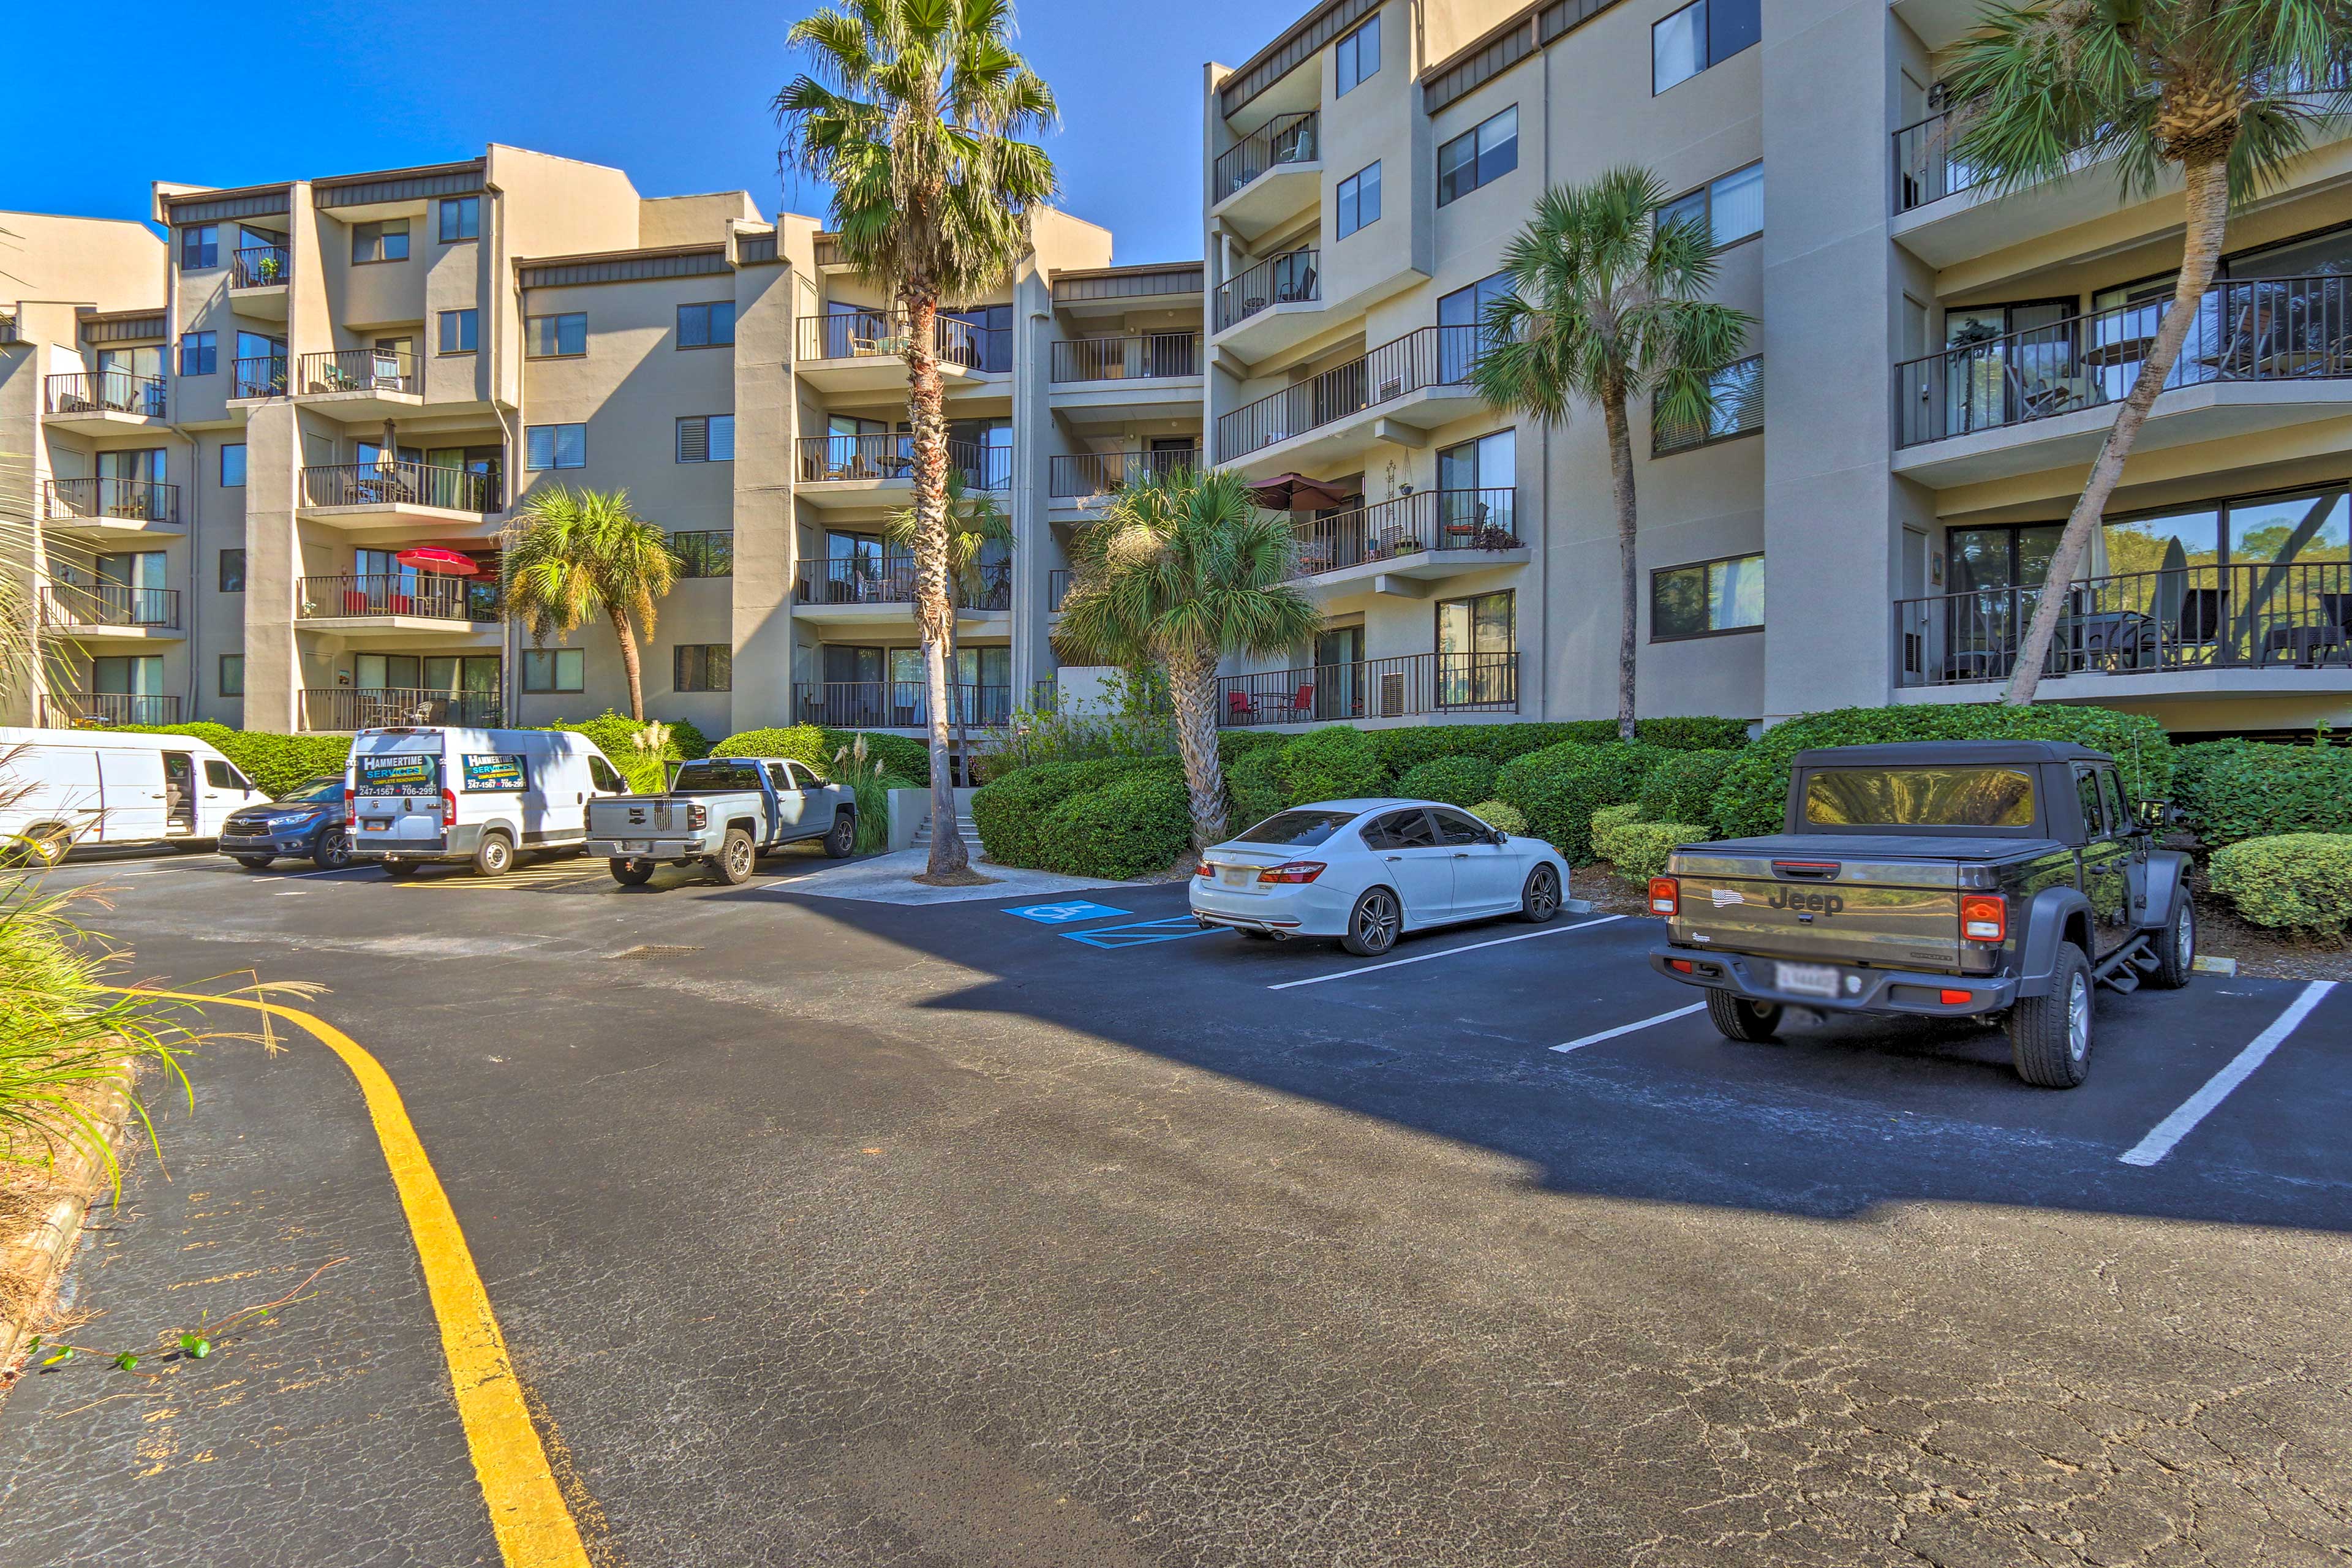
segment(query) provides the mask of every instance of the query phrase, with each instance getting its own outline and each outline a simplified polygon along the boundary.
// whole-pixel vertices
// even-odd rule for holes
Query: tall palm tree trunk
[[[1176,736],[1186,777],[1194,847],[1202,849],[1226,837],[1227,821],[1224,789],[1217,744],[1216,659],[1213,657],[1177,657],[1168,659],[1171,693],[1176,717]]]
[[[1604,386],[1601,403],[1610,449],[1612,497],[1618,528],[1621,559],[1621,621],[1618,657],[1618,728],[1621,740],[1634,739],[1636,694],[1638,568],[1636,536],[1637,512],[1633,455],[1624,384],[1612,377]]]
[[[947,658],[953,637],[953,610],[949,583],[946,525],[947,461],[942,381],[936,343],[938,300],[929,294],[915,293],[902,297],[909,336],[906,353],[908,373],[910,424],[912,427],[917,605],[922,637],[927,681],[932,833],[926,874],[950,876],[967,869],[970,859],[958,830],[950,764],[950,693]]]
[[[633,626],[625,613],[616,608],[608,607],[608,614],[613,623],[626,680],[633,719],[641,725],[645,722],[646,715],[643,696],[640,654]]]
[[[2184,164],[2187,228],[2183,260],[2172,298],[2139,373],[2105,437],[2051,560],[2032,621],[2018,651],[2003,701],[2013,706],[2032,702],[2072,585],[2140,430],[2177,363],[2189,331],[2199,316],[2203,294],[2211,282],[2226,231],[2228,188],[2226,156],[2193,160]]]

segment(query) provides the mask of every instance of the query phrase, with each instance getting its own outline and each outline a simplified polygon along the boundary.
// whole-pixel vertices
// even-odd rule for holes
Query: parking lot
[[[822,896],[827,860],[794,851],[733,889],[672,869],[629,889],[582,859],[529,865],[511,879],[244,870],[199,856],[68,867],[55,880],[107,884],[142,977],[211,992],[242,971],[329,987],[310,1007],[371,1049],[398,1086],[472,1247],[573,1513],[597,1562],[2339,1563],[2352,1542],[2343,1271],[2352,1182],[2352,989],[2200,974],[2186,992],[2103,996],[2091,1080],[2063,1094],[2021,1085],[1998,1032],[1943,1023],[1794,1025],[1775,1046],[1727,1043],[1645,960],[1654,921],[1586,913],[1413,935],[1381,962],[1192,927],[1178,884],[913,908]],[[254,1342],[109,1404],[89,1379],[29,1378],[0,1413],[0,1441],[20,1477],[76,1455],[89,1485],[0,1497],[0,1563],[99,1560],[129,1541],[248,1562],[496,1561],[401,1219],[348,1078],[323,1052],[223,1042],[196,1065],[197,1107],[163,1117],[167,1172],[142,1163],[119,1218],[86,1243],[79,1300],[128,1327],[246,1304],[256,1286],[349,1257]]]

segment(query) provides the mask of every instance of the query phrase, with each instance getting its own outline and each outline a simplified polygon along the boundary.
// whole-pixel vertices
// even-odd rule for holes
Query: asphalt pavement
[[[201,855],[68,867],[54,880],[112,889],[97,923],[135,950],[134,975],[178,990],[224,990],[252,974],[326,987],[303,1005],[362,1044],[391,1075],[464,1232],[564,1497],[597,1563],[1056,1564],[2333,1564],[2352,1560],[2352,1328],[2341,1303],[2352,1250],[2352,989],[2200,975],[2186,992],[2103,996],[2091,1081],[2063,1094],[2021,1085],[1998,1034],[1952,1024],[1801,1026],[1775,1046],[1727,1043],[1643,961],[1654,922],[1582,915],[1409,937],[1385,963],[1189,928],[1178,885],[910,908],[814,896],[827,861],[795,851],[730,889],[669,870],[631,890],[580,859],[529,866],[511,880],[248,872]],[[277,1044],[223,1039],[194,1061],[195,1109],[156,1098],[163,1158],[138,1160],[120,1207],[96,1213],[70,1285],[84,1335],[124,1343],[278,1295],[331,1259],[310,1300],[150,1380],[85,1363],[25,1378],[0,1409],[0,1563],[501,1563],[416,1249],[352,1076],[314,1040],[281,1027]],[[2150,1134],[2204,1107],[2148,1163]]]

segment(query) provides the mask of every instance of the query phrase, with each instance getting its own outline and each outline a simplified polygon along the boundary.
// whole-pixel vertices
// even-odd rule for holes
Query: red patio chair
[[[1239,690],[1229,690],[1228,695],[1228,719],[1243,722],[1248,721],[1253,715],[1253,706],[1248,694]]]
[[[342,596],[344,615],[348,616],[361,616],[369,613],[367,594],[362,590],[344,590]]]
[[[1314,683],[1305,683],[1297,688],[1292,705],[1293,716],[1304,716],[1310,713],[1316,689]]]

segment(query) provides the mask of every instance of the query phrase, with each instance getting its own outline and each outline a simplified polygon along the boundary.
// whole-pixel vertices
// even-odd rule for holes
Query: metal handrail
[[[1055,383],[1197,376],[1200,373],[1199,332],[1187,331],[1060,340],[1051,345],[1049,377]]]
[[[142,376],[121,370],[50,374],[45,379],[46,410],[53,414],[111,412],[157,418],[164,417],[166,405],[165,380],[160,376]]]
[[[870,681],[793,683],[794,705],[802,721],[841,729],[919,727],[928,723],[929,683],[919,680],[874,680]],[[966,724],[988,729],[1008,724],[1013,709],[1013,687],[959,682],[950,687],[950,700]]]
[[[304,688],[301,692],[301,728],[310,732],[347,732],[363,729],[419,725],[494,728],[502,723],[502,703],[496,694],[407,688]]]
[[[41,700],[43,727],[70,727],[78,725],[167,725],[179,721],[181,698],[175,694],[50,692]]]
[[[1319,112],[1312,110],[1276,116],[1217,156],[1213,165],[1214,193],[1213,203],[1237,193],[1269,170],[1281,165],[1311,163],[1318,157]]]
[[[1218,725],[1228,728],[1407,717],[1436,711],[1516,711],[1517,704],[1517,653],[1514,651],[1489,653],[1430,653],[1319,665],[1219,678],[1217,702]]]
[[[1220,284],[1215,296],[1215,331],[1224,331],[1274,305],[1315,302],[1319,297],[1318,252],[1313,247],[1301,247],[1264,260]]]
[[[1149,476],[1165,477],[1181,469],[1197,468],[1201,459],[1197,445],[1187,447],[1051,456],[1048,465],[1049,498],[1060,500],[1086,500],[1115,492]]]
[[[290,274],[290,252],[283,246],[241,246],[232,254],[231,288],[271,287],[287,283]]]
[[[798,602],[804,604],[856,605],[913,604],[917,598],[917,569],[912,552],[893,548],[877,561],[869,557],[830,557],[800,562],[795,590]],[[959,608],[979,611],[1003,611],[1010,608],[1012,587],[1011,563],[1005,560],[975,563],[970,580],[959,585],[957,598]]]
[[[1216,445],[1218,458],[1226,462],[1417,391],[1466,382],[1477,360],[1483,328],[1477,325],[1420,327],[1357,358],[1219,416]]]
[[[105,518],[175,524],[179,521],[179,486],[166,482],[100,477],[47,480],[44,485],[44,517],[54,521]]]
[[[300,356],[299,390],[306,395],[364,391],[393,392],[414,395],[421,393],[421,368],[416,354],[407,351],[364,348],[305,353]]]
[[[499,598],[496,580],[424,572],[307,576],[297,579],[298,619],[397,616],[475,623],[492,623],[499,618]]]
[[[2127,396],[2172,300],[2168,292],[2148,300],[1945,349],[1894,366],[1898,446],[1908,447],[2113,404]],[[2205,290],[2165,389],[2226,382],[2314,381],[2352,378],[2352,275],[2315,276],[2225,281]]]
[[[1515,531],[1516,489],[1506,489],[1428,490],[1297,524],[1297,552],[1294,575],[1307,576],[1371,563],[1391,562],[1429,551],[1470,549],[1497,551],[1517,548],[1523,542]]]
[[[1073,580],[1073,572],[1067,568],[1049,568],[1047,605],[1049,614],[1060,612]]]
[[[288,362],[285,355],[241,357],[233,362],[234,378],[233,398],[284,396],[288,391]]]
[[[455,468],[404,459],[387,465],[381,462],[304,467],[302,470],[304,505],[318,507],[407,504],[478,513],[499,510],[502,502],[492,488],[491,476],[465,468]]]
[[[41,620],[45,626],[62,628],[79,626],[144,627],[176,630],[180,624],[180,594],[178,590],[102,584],[94,585],[58,584],[41,587],[38,595]]]
[[[796,357],[803,361],[903,356],[908,329],[904,312],[877,308],[799,317],[796,322]],[[1012,332],[1009,329],[981,327],[943,315],[935,319],[934,341],[942,362],[987,374],[1010,371]]]
[[[881,434],[803,437],[799,440],[799,479],[804,483],[912,479],[914,469],[914,439],[910,434]],[[967,488],[990,490],[1008,489],[1011,477],[1011,449],[966,442],[946,443],[949,464],[961,470]]]

